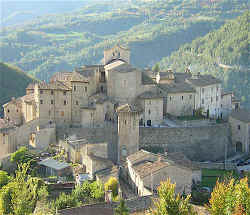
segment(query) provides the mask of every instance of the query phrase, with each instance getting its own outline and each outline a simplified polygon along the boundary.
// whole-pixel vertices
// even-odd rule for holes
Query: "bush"
[[[191,207],[190,201],[191,195],[189,195],[185,198],[180,196],[180,194],[176,195],[175,194],[175,189],[176,185],[171,183],[169,178],[167,181],[161,183],[158,189],[158,193],[159,197],[154,203],[154,209],[151,209],[153,215],[171,215],[175,214],[182,215],[192,215],[196,214],[193,210],[192,205]]]
[[[112,190],[112,196],[115,198],[118,194],[118,180],[114,177],[110,177],[108,181],[106,182],[104,186],[105,186],[105,191]]]
[[[217,181],[216,185],[212,193],[211,194],[211,198],[209,201],[208,209],[212,215],[225,215],[229,214],[238,215],[245,215],[250,214],[250,190],[248,185],[248,181],[247,176],[246,178],[239,180],[231,179],[230,181],[226,181],[222,182]]]

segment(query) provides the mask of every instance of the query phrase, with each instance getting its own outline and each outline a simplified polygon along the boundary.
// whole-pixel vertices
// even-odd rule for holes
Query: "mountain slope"
[[[30,83],[36,80],[32,78],[17,68],[9,65],[5,63],[0,63],[0,107],[5,103],[9,101],[12,97],[16,97],[23,96],[25,93],[25,89],[29,83]],[[1,112],[1,108],[0,109],[0,114]]]
[[[249,41],[249,26],[250,28],[249,20],[250,12],[246,11],[243,15],[225,24],[219,29],[193,41],[192,43],[183,45],[178,51],[172,53],[170,57],[163,58],[160,62],[160,66],[165,69],[170,67],[177,72],[184,72],[185,67],[189,66],[193,72],[200,72],[212,74],[220,78],[223,82],[224,86],[227,90],[234,91],[240,98],[244,104],[250,107],[250,72]]]
[[[131,49],[131,60],[133,65],[141,67],[151,66],[165,56],[169,55],[183,44],[191,41],[199,36],[203,36],[212,30],[217,29],[227,20],[236,17],[246,10],[248,4],[247,0],[222,0],[218,1],[194,0],[159,0],[153,1],[133,0],[129,1],[121,0],[108,0],[97,3],[89,3],[76,12],[60,15],[54,15],[42,17],[20,27],[5,28],[0,34],[0,38],[1,60],[16,65],[29,74],[33,74],[38,78],[42,80],[48,80],[53,73],[62,70],[71,70],[84,64],[95,64],[101,62],[104,48],[119,43],[129,45]]]

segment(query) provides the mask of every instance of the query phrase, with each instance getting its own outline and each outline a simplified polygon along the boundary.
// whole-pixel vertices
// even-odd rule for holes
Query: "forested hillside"
[[[4,63],[0,63],[0,112],[0,116],[1,114],[1,109],[3,104],[7,102],[13,97],[17,97],[25,95],[25,90],[28,84],[36,80],[30,77],[22,71],[19,69],[10,65]]]
[[[159,60],[175,51],[183,44],[190,42],[199,36],[203,36],[209,32],[220,27],[226,20],[235,18],[248,8],[248,0],[220,0],[216,1],[202,0],[161,0],[153,1],[133,0],[129,1],[121,0],[107,0],[96,3],[89,3],[76,12],[60,15],[54,15],[42,17],[22,26],[6,28],[0,33],[0,60],[4,62],[8,62],[18,66],[24,71],[37,77],[42,80],[48,80],[51,75],[55,72],[63,70],[71,70],[84,64],[95,64],[101,62],[104,48],[119,43],[127,45],[131,48],[131,56],[132,64],[142,67],[154,65]]]
[[[227,23],[217,30],[207,34],[208,35],[196,39],[191,43],[183,45],[178,51],[173,52],[171,56],[161,59],[160,64],[161,68],[165,69],[171,67],[174,71],[183,72],[186,67],[190,66],[192,72],[200,72],[212,74],[218,77],[223,81],[224,87],[228,90],[233,91],[242,101],[246,106],[250,107],[250,72],[249,39],[249,32],[250,26],[249,22],[250,12],[246,11],[243,15]]]

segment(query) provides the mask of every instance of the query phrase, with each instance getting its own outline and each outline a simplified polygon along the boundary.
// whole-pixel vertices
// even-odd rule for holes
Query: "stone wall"
[[[107,142],[108,144],[108,157],[114,162],[118,161],[117,160],[117,144],[118,138],[117,133],[118,135],[117,128],[117,124],[113,123],[106,122],[99,127],[77,127],[61,126],[57,126],[57,139],[58,143],[59,141],[64,139],[65,135],[67,136],[76,135],[87,140],[88,140],[89,143],[100,143]]]
[[[227,144],[227,157],[233,153],[229,129],[228,124],[218,124],[216,125],[211,125],[199,127],[187,127],[177,128],[161,127],[157,128],[151,127],[140,127],[140,147],[161,147],[165,150],[169,152],[183,152],[189,159],[199,161],[209,160],[213,161],[222,159],[223,161],[225,154],[225,147]]]

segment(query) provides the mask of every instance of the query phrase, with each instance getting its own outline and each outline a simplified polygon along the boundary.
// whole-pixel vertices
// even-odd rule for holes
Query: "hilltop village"
[[[45,152],[51,147],[55,147],[59,151],[63,151],[66,156],[64,165],[60,164],[55,160],[48,158],[41,160],[39,164],[44,167],[46,173],[63,175],[68,172],[62,172],[68,168],[67,162],[77,163],[81,165],[83,173],[92,179],[96,179],[106,182],[110,176],[125,178],[136,195],[141,196],[151,195],[160,183],[169,177],[177,184],[176,191],[190,193],[192,184],[201,180],[201,171],[197,163],[203,161],[224,161],[237,153],[249,154],[250,144],[250,111],[240,108],[240,101],[235,98],[232,92],[224,92],[221,81],[213,76],[198,73],[194,73],[187,68],[183,73],[176,73],[170,69],[166,71],[153,71],[149,69],[138,69],[130,65],[130,50],[119,45],[104,51],[103,65],[87,65],[77,68],[72,72],[58,72],[52,76],[49,83],[42,82],[32,83],[27,87],[25,96],[13,99],[3,106],[4,110],[4,118],[0,120],[0,157],[3,163],[9,155],[25,145],[30,151]]]

